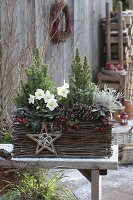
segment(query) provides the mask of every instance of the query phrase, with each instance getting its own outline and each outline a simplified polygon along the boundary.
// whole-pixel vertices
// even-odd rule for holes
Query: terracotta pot
[[[128,119],[133,119],[133,101],[131,100],[125,99],[123,105],[124,103],[125,108],[125,112],[126,111],[128,115]]]

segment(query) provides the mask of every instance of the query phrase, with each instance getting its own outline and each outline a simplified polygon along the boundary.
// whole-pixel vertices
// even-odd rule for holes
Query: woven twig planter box
[[[51,152],[46,149],[42,151],[37,155],[35,155],[35,151],[37,144],[36,142],[27,137],[27,134],[37,134],[25,126],[24,125],[14,124],[13,140],[14,142],[14,157],[63,157],[84,158],[93,158],[110,157],[112,154],[111,146],[112,142],[111,128],[103,132],[104,131],[96,131],[95,125],[91,122],[80,122],[79,126],[79,130],[75,130],[69,133],[63,133],[61,137],[54,141],[54,146],[56,150],[57,154],[57,155],[52,154]]]

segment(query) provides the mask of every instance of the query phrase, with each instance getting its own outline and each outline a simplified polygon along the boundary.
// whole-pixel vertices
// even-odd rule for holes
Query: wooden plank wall
[[[129,94],[128,99],[129,99],[133,100],[133,57],[129,66],[128,80],[129,80],[128,84],[129,88]],[[133,0],[130,0],[129,3],[129,9],[132,10],[133,10]]]
[[[78,47],[81,52],[81,56],[87,55],[89,63],[92,70],[94,81],[97,77],[97,72],[100,70],[102,61],[101,46],[101,37],[102,39],[100,24],[100,19],[105,16],[105,4],[106,0],[70,0],[65,0],[69,7],[70,12],[72,21],[72,35],[65,43],[61,44],[53,44],[49,39],[48,30],[50,10],[50,6],[55,0],[13,0],[12,1],[8,0],[7,1],[1,0],[1,6],[2,10],[1,13],[2,23],[1,25],[2,29],[2,56],[3,60],[2,73],[6,75],[4,81],[3,97],[2,101],[7,104],[6,109],[10,112],[12,105],[10,98],[17,87],[19,86],[20,80],[24,78],[24,69],[28,67],[32,62],[33,52],[36,47],[39,47],[43,56],[44,63],[50,63],[50,72],[53,76],[53,80],[58,84],[56,85],[62,85],[64,78],[68,81],[68,76],[70,73],[70,68],[74,54],[74,49]],[[10,37],[12,30],[14,35],[12,39],[8,45],[7,42]],[[11,22],[14,24],[11,27]],[[6,61],[3,59],[8,58]],[[10,21],[7,19],[10,18]]]

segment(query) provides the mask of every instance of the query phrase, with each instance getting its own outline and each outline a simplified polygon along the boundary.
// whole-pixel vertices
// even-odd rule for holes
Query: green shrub
[[[93,97],[93,92],[96,84],[92,83],[92,74],[89,67],[87,57],[85,56],[83,60],[83,62],[81,62],[79,49],[76,49],[75,56],[74,60],[73,61],[71,66],[72,70],[72,75],[70,75],[70,94],[68,94],[68,97],[72,105],[73,104],[78,102],[79,103],[83,103],[89,105],[93,104],[92,103]]]
[[[28,103],[29,95],[30,94],[34,95],[35,91],[39,88],[40,88],[46,91],[47,90],[49,90],[54,93],[54,83],[53,83],[51,78],[48,72],[49,65],[43,63],[40,53],[39,49],[36,49],[35,52],[34,58],[34,62],[31,67],[29,67],[26,71],[26,79],[25,81],[21,81],[21,88],[19,92],[17,92],[13,99],[17,106],[18,107],[29,106],[29,101]]]
[[[20,174],[21,181],[19,185],[14,185],[13,189],[2,197],[3,200],[48,200],[75,200],[77,199],[73,193],[69,191],[66,187],[61,185],[60,182],[60,180],[64,177],[63,172],[59,172],[51,176],[49,175],[48,171],[40,169],[41,170],[35,169],[33,169],[24,173]]]

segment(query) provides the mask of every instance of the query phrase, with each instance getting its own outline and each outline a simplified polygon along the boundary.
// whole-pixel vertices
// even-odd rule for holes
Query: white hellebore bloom
[[[54,99],[54,95],[50,93],[50,91],[48,89],[44,95],[44,99],[45,103],[47,103],[49,99]]]
[[[30,103],[34,104],[35,96],[30,94],[28,95],[30,96],[28,100],[29,100],[29,104],[32,104]]]
[[[44,98],[44,91],[41,89],[37,89],[35,93],[35,98],[39,100],[43,98]]]
[[[50,111],[52,111],[58,106],[57,99],[52,98],[48,100],[46,107],[48,107]]]
[[[69,93],[68,87],[67,89],[64,85],[62,87],[58,87],[57,89],[59,97],[60,96],[62,96],[66,98],[68,93]]]
[[[65,78],[64,81],[64,86],[67,88],[69,88],[69,84],[65,82]]]

